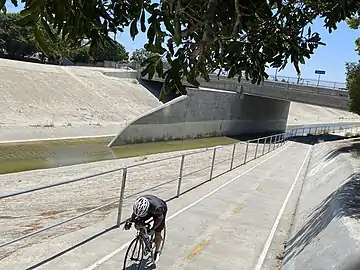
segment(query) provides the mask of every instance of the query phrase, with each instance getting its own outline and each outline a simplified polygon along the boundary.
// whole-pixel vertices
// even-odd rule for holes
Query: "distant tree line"
[[[153,54],[143,49],[139,49],[133,52],[132,56],[129,60],[129,54],[123,45],[114,40],[112,45],[109,41],[105,41],[104,46],[97,48],[93,54],[89,53],[90,47],[85,40],[79,40],[75,42],[66,35],[59,33],[53,36],[49,36],[45,30],[40,26],[38,31],[42,31],[42,35],[46,37],[43,44],[39,44],[36,38],[36,34],[31,27],[24,27],[18,26],[15,22],[21,18],[20,13],[10,13],[4,14],[0,13],[0,57],[17,60],[30,60],[31,56],[36,55],[36,59],[43,63],[48,63],[57,64],[61,59],[65,57],[71,61],[77,63],[83,63],[94,64],[97,62],[110,61],[127,63],[131,61],[139,64]]]

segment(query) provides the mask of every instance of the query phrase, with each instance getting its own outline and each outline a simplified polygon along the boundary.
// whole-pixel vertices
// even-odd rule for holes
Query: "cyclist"
[[[137,220],[144,222],[152,218],[154,222],[149,234],[152,235],[155,233],[155,245],[156,247],[154,255],[154,261],[157,262],[160,245],[162,240],[161,233],[165,226],[165,222],[167,211],[167,205],[165,201],[153,195],[145,195],[136,199],[133,206],[133,212],[130,218],[126,222],[124,229],[128,231],[131,227],[131,224]]]

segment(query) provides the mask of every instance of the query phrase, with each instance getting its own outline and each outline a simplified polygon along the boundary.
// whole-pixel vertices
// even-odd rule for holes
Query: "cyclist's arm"
[[[128,220],[131,222],[134,222],[136,217],[134,213],[133,212],[131,216]]]
[[[152,229],[153,230],[154,230],[160,225],[164,218],[163,214],[160,215],[162,216],[156,216],[158,217],[154,218],[154,223]]]

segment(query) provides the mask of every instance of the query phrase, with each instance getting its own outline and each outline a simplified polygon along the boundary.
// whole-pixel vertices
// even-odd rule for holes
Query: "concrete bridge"
[[[295,84],[284,82],[265,81],[258,86],[245,81],[239,82],[235,79],[229,79],[222,77],[212,76],[210,83],[200,79],[200,89],[183,82],[187,87],[187,95],[177,97],[142,116],[132,122],[120,132],[110,143],[109,147],[126,144],[157,141],[178,140],[204,137],[225,136],[254,135],[258,136],[268,134],[284,132],[286,128],[288,115],[291,101],[326,107],[344,110],[348,110],[348,92],[343,89]],[[160,85],[164,80],[156,76],[149,82],[148,77],[141,77],[139,70],[136,75],[138,79],[149,87],[149,83],[158,88],[155,92],[160,90]],[[114,72],[108,76],[124,77],[124,74]],[[135,71],[131,76],[135,76]]]
[[[247,95],[256,96],[267,98],[297,102],[349,111],[348,110],[349,99],[347,90],[336,88],[336,82],[326,87],[322,85],[317,86],[315,85],[308,85],[301,83],[296,83],[276,81],[271,81],[272,77],[268,80],[264,81],[260,85],[254,84],[244,79],[239,83],[237,79],[229,79],[226,77],[218,77],[212,74],[210,82],[206,82],[203,78],[199,80],[201,88],[205,88],[229,91]],[[164,79],[155,76],[151,81],[164,82]],[[183,83],[188,87],[195,87],[184,80]],[[143,80],[147,81],[149,80],[147,76],[142,77],[139,73],[139,77]]]

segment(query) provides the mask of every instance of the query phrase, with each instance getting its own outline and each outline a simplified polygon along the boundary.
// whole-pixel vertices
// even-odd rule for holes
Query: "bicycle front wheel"
[[[123,270],[137,269],[139,270],[143,268],[145,263],[144,260],[144,253],[145,249],[143,241],[138,237],[136,237],[130,244],[126,252],[124,260]]]

